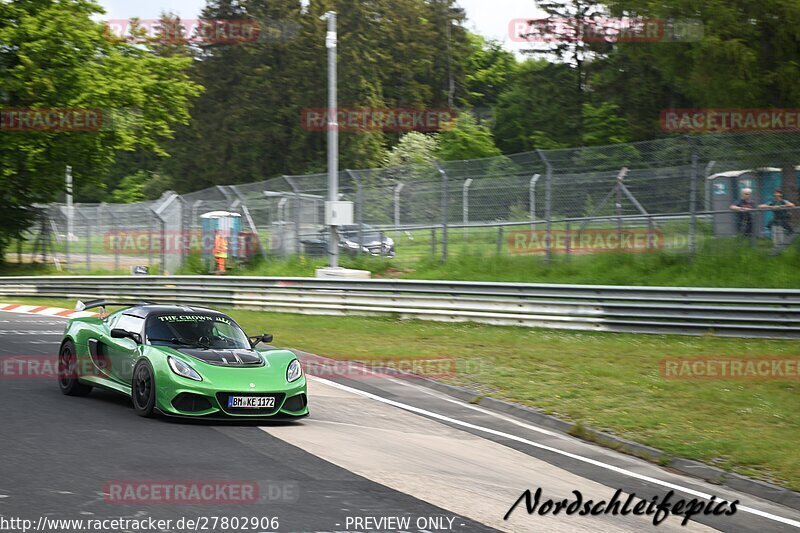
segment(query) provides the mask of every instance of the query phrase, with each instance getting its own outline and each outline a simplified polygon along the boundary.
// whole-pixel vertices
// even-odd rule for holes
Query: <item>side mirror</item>
[[[274,336],[271,334],[264,334],[258,336],[250,337],[250,341],[251,347],[255,348],[259,343],[263,343],[268,344],[274,341]]]
[[[123,338],[128,338],[132,340],[138,344],[141,344],[141,338],[139,334],[129,332],[123,329],[117,328],[113,328],[110,333],[112,338],[122,339]]]

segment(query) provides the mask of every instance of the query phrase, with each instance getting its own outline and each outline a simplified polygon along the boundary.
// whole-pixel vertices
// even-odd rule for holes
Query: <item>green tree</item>
[[[470,34],[469,39],[471,47],[471,52],[467,58],[465,67],[466,73],[465,77],[467,96],[470,107],[479,110],[488,109],[496,104],[499,96],[509,85],[518,67],[518,62],[514,54],[504,49],[500,42],[486,39],[480,35]]]
[[[485,158],[498,156],[502,154],[495,144],[491,131],[486,127],[478,124],[471,113],[461,113],[455,120],[438,135],[439,148],[437,154],[442,160],[457,160]]]
[[[144,171],[140,171],[135,174],[130,175],[123,178],[118,187],[112,192],[111,199],[112,203],[133,203],[145,200],[144,189],[148,176]]]
[[[500,95],[495,110],[495,125],[493,131],[498,147],[505,153],[523,152],[539,148],[552,148],[562,146],[577,146],[580,142],[578,119],[580,112],[580,101],[575,82],[577,74],[575,69],[566,63],[553,63],[543,60],[529,60],[522,63],[513,78],[507,90]]]
[[[385,159],[385,166],[390,167],[428,165],[436,159],[439,148],[439,144],[436,137],[417,132],[409,132],[401,137],[399,142],[389,151]]]
[[[608,3],[614,14],[635,13],[639,16],[666,19],[700,19],[703,25],[702,37],[688,42],[663,44],[655,43],[650,46],[649,61],[659,72],[657,79],[668,80],[668,97],[658,102],[662,108],[685,104],[689,107],[755,108],[760,107],[797,108],[800,103],[800,27],[791,21],[800,20],[800,4],[794,0],[777,0],[766,2],[739,0],[722,4],[714,0],[699,0],[691,3],[677,2],[666,3],[658,0],[615,0]],[[784,153],[771,163],[783,167],[783,185],[789,197],[796,197],[797,189],[794,167],[800,160],[795,151]],[[622,43],[614,53],[632,55],[630,48],[638,43]],[[762,145],[776,144],[779,148],[783,142],[776,137],[773,142],[766,138]],[[661,109],[651,109],[652,116],[656,116]]]
[[[70,164],[78,190],[91,186],[102,187],[102,179],[120,151],[144,150],[165,155],[164,142],[171,136],[175,125],[188,120],[188,105],[201,89],[184,74],[191,62],[185,57],[157,57],[148,45],[133,45],[108,39],[103,25],[91,19],[101,10],[95,3],[82,0],[20,0],[0,3],[0,58],[4,74],[0,80],[0,101],[4,107],[15,109],[102,109],[102,127],[88,131],[2,131],[0,147],[0,187],[4,192],[0,199],[0,249],[29,225],[33,214],[30,204],[53,201],[62,190],[64,167]]]
[[[325,131],[311,131],[300,122],[304,110],[322,111],[327,107],[327,80],[326,21],[319,19],[327,10],[338,12],[339,108],[382,108],[437,109],[463,105],[467,100],[464,63],[471,50],[463,22],[465,16],[454,0],[310,0],[304,8],[298,0],[210,0],[203,14],[208,18],[258,20],[259,26],[292,28],[283,38],[239,43],[202,43],[197,50],[193,71],[194,79],[208,89],[192,109],[192,124],[180,130],[170,148],[176,156],[164,162],[163,173],[172,177],[177,191],[194,190],[212,185],[261,180],[280,174],[297,174],[322,171],[325,167],[327,140]],[[399,141],[400,133],[375,131],[340,132],[340,161],[343,169],[381,166],[389,146]]]
[[[632,140],[638,141],[656,138],[665,135],[660,126],[660,111],[667,107],[683,108],[692,106],[691,101],[679,92],[668,73],[659,67],[658,54],[666,47],[682,45],[676,43],[621,43],[614,46],[612,52],[603,58],[598,58],[593,64],[593,74],[591,82],[593,89],[592,101],[597,105],[611,103],[617,106],[629,125]]]
[[[141,170],[122,179],[116,189],[111,192],[111,202],[116,203],[132,203],[147,200],[153,200],[157,199],[169,188],[170,184],[167,178],[156,173],[148,171]]]
[[[620,113],[619,107],[615,104],[610,102],[606,102],[596,106],[589,104],[583,104],[583,121],[582,144],[588,146],[598,146],[629,142],[631,138],[630,128],[626,119]]]
[[[593,20],[605,15],[606,9],[602,2],[594,0],[536,0],[536,5],[548,15],[544,38],[536,31],[528,35],[522,35],[537,43],[528,53],[534,55],[554,55],[559,59],[575,69],[574,89],[578,102],[578,107],[574,119],[579,131],[582,127],[582,106],[586,99],[584,94],[589,86],[589,65],[596,53],[597,43],[593,43]]]

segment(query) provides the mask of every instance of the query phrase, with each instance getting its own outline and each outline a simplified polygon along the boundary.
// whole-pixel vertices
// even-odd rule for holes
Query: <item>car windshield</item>
[[[340,228],[340,234],[344,236],[356,236],[358,233],[359,225],[347,225]],[[362,234],[373,233],[377,233],[377,230],[373,227],[366,224],[362,226]]]
[[[251,347],[246,335],[231,319],[222,315],[189,313],[152,316],[148,319],[146,327],[146,335],[151,345],[172,346],[190,346],[203,348],[228,349],[250,349]]]
[[[368,243],[381,240],[381,233],[374,227],[367,225],[363,225],[361,237],[363,243]],[[340,230],[341,237],[347,240],[355,242],[358,240],[358,225],[351,225],[349,226],[343,226]]]

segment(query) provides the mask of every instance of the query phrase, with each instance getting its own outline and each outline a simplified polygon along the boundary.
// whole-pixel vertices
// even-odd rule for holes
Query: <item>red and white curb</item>
[[[55,307],[29,305],[7,304],[0,303],[0,311],[24,314],[42,315],[56,317],[73,318],[90,317],[101,316],[97,313],[86,311],[78,311]]]

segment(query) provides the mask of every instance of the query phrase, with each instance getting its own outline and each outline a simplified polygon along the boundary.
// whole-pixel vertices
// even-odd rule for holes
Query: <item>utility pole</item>
[[[328,110],[328,194],[330,203],[338,201],[338,128],[337,65],[337,12],[329,11],[322,17],[327,20],[326,47],[328,51],[328,78],[329,86],[328,93],[329,97]],[[329,267],[338,268],[338,254],[339,250],[337,228],[334,224],[329,226]]]

